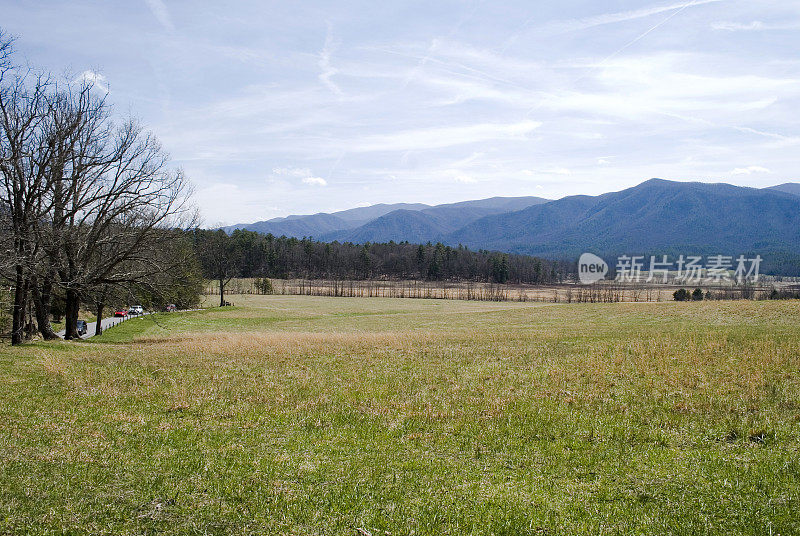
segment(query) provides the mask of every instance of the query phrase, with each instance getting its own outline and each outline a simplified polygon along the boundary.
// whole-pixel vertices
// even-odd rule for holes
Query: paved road
[[[111,317],[102,319],[101,324],[103,330],[120,323],[120,322],[134,318],[138,318],[135,316],[129,316],[125,318],[117,317]],[[89,338],[95,335],[96,326],[96,322],[87,322],[87,333],[80,338],[85,339]],[[63,338],[65,334],[65,329],[57,333],[59,336]],[[148,312],[144,315],[152,314]]]

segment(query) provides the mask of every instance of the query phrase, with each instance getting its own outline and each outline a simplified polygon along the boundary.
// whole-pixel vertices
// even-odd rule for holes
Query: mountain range
[[[473,221],[485,216],[511,212],[550,201],[539,197],[495,197],[491,198],[432,206],[419,203],[380,204],[355,208],[337,212],[308,215],[296,215],[248,224],[237,224],[224,228],[228,233],[236,229],[245,229],[278,236],[311,237],[324,241],[375,242],[393,240],[397,242],[407,240],[411,242],[437,240]]]
[[[294,216],[227,228],[245,228],[280,236],[313,237],[320,240],[361,243],[371,242],[406,241],[417,243],[434,242],[559,259],[574,259],[586,250],[608,258],[620,255],[716,255],[762,255],[765,270],[788,275],[800,275],[800,183],[787,183],[763,189],[740,187],[722,183],[680,182],[652,179],[634,187],[597,196],[576,195],[554,200],[531,197],[494,198],[435,206],[416,204],[377,205],[328,214]]]

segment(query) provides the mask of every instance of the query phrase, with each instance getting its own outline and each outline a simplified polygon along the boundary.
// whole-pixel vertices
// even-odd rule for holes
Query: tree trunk
[[[54,340],[59,338],[52,328],[50,317],[52,298],[52,280],[47,280],[39,284],[35,278],[31,283],[31,287],[38,329],[44,340]]]
[[[220,307],[221,307],[225,306],[224,293],[224,288],[225,284],[224,279],[220,278],[219,280],[220,298]]]
[[[96,320],[95,336],[101,335],[103,330],[102,325],[102,319],[104,304],[102,301],[98,301],[96,304],[97,322]]]
[[[21,265],[16,266],[15,289],[15,293],[12,314],[12,345],[18,345],[24,342],[25,317],[27,306],[28,280],[24,277],[24,271]]]
[[[80,295],[76,290],[68,289],[66,293],[66,313],[65,320],[66,326],[65,339],[70,340],[79,337],[77,333],[77,322],[79,313],[80,301]]]

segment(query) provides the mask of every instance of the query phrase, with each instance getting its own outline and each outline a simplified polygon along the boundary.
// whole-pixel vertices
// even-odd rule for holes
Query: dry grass
[[[373,534],[712,533],[795,533],[800,526],[795,506],[800,498],[800,304],[791,302],[538,305],[410,300],[248,296],[235,300],[245,307],[135,320],[116,327],[95,343],[45,344],[5,351],[0,372],[1,413],[0,526],[11,532],[139,533],[143,532],[224,533],[351,534],[361,527]]]

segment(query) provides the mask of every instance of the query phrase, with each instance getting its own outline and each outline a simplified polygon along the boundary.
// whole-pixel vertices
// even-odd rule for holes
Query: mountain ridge
[[[308,215],[293,215],[246,224],[239,224],[223,227],[226,232],[230,233],[237,229],[243,229],[281,236],[292,236],[298,238],[309,237],[332,240],[341,239],[345,236],[342,232],[363,226],[394,212],[401,211],[425,212],[430,215],[451,210],[455,215],[457,210],[477,211],[478,216],[509,211],[548,201],[542,198],[530,196],[521,197],[495,197],[436,205],[412,203],[378,204],[329,213],[320,213]],[[428,219],[427,225],[441,225],[440,234],[454,230],[444,219],[434,217]]]
[[[649,254],[722,255],[757,254],[770,257],[766,265],[789,275],[800,274],[800,184],[788,183],[760,189],[721,183],[685,182],[651,179],[630,188],[595,196],[575,195],[553,200],[532,197],[510,198],[493,198],[432,206],[421,204],[397,204],[350,209],[342,218],[341,213],[321,214],[283,218],[271,223],[271,234],[313,238],[324,241],[362,243],[407,241],[413,243],[440,242],[449,245],[532,255],[559,260],[575,258],[586,251],[608,256]],[[380,214],[372,219],[357,219],[368,214]]]
[[[560,259],[575,258],[583,252],[591,251],[603,256],[646,254],[724,255],[759,254],[772,257],[769,264],[800,272],[800,197],[780,191],[733,186],[725,183],[678,182],[652,179],[631,188],[598,196],[572,196],[512,213],[488,216],[475,221],[443,238],[445,243]]]
[[[779,191],[790,194],[795,195],[800,195],[800,183],[794,183],[790,182],[768,187],[767,189]]]

